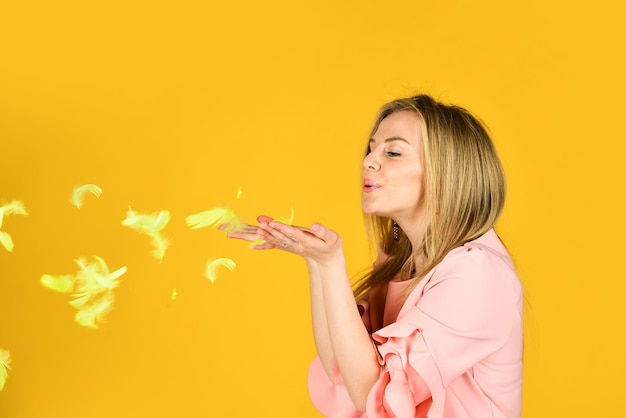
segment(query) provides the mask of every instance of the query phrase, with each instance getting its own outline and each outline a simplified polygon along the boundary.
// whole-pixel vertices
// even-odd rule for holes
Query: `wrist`
[[[317,267],[321,270],[332,270],[341,269],[346,270],[346,265],[345,258],[343,253],[341,251],[335,254],[329,255],[320,260],[315,260]]]

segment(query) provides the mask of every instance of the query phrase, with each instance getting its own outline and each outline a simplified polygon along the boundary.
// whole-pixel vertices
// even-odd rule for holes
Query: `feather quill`
[[[166,227],[170,219],[170,213],[166,210],[162,210],[155,214],[143,214],[134,212],[130,207],[126,218],[121,224],[149,236],[153,239],[152,240],[153,251],[151,253],[160,263],[163,259],[166,251],[170,244],[168,239],[162,235],[161,231]]]
[[[4,349],[0,349],[0,391],[2,391],[8,376],[7,370],[10,370],[11,357],[9,351]]]
[[[230,209],[221,207],[216,208],[191,215],[186,218],[187,225],[192,229],[197,229],[207,227],[214,227],[225,226],[222,230],[228,234],[229,233],[241,229],[243,225],[243,223],[239,217]]]
[[[17,200],[13,200],[13,201],[7,204],[0,206],[0,228],[2,227],[3,221],[4,216],[12,214],[17,215],[28,215],[27,211],[25,210],[23,202]]]
[[[9,233],[8,233],[4,231],[0,231],[0,243],[4,246],[7,251],[12,252],[14,245],[13,241]]]
[[[70,200],[71,203],[79,209],[83,206],[84,202],[84,198],[86,193],[90,193],[94,195],[99,198],[103,190],[98,186],[94,184],[85,184],[83,185],[74,187]]]
[[[219,258],[212,260],[208,260],[206,268],[205,275],[213,284],[217,277],[217,267],[224,267],[232,271],[236,266],[235,262],[233,260],[226,258]]]

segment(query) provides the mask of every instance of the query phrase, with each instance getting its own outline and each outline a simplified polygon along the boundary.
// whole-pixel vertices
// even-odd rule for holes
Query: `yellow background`
[[[0,347],[12,351],[13,366],[0,400],[1,418],[78,417],[317,417],[306,390],[306,371],[313,352],[304,262],[281,252],[254,252],[212,230],[188,230],[184,217],[218,205],[228,205],[249,221],[259,214],[287,216],[293,204],[298,225],[321,221],[342,234],[352,276],[371,262],[360,217],[360,155],[374,113],[383,102],[420,91],[471,109],[490,126],[508,176],[509,196],[499,231],[514,256],[527,293],[524,417],[622,417],[626,346],[621,335],[624,317],[623,223],[624,137],[624,8],[615,1],[578,2],[533,0],[511,4],[495,1],[204,2],[196,1],[91,2],[62,0],[46,2],[3,2],[0,11],[0,205],[14,199],[25,201],[29,217],[7,216],[3,227],[16,242],[13,254],[0,247]],[[113,270],[127,265],[114,308],[98,331],[77,326],[68,297],[40,286],[40,275],[75,273],[74,257],[102,256]],[[165,232],[173,243],[161,265],[150,256],[150,239],[120,225],[129,204],[138,212],[172,211],[172,219]],[[206,259],[227,256],[238,262],[234,272],[222,271],[215,285],[202,277]],[[73,186],[93,182],[104,189],[100,200],[88,195],[80,212],[67,201]],[[240,185],[245,193],[239,201],[234,197]]]

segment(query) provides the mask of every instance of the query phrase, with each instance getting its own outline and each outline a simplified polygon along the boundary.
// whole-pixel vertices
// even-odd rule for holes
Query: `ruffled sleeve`
[[[487,356],[501,348],[509,336],[511,324],[519,313],[517,309],[520,291],[509,266],[498,256],[479,247],[456,249],[453,259],[441,264],[435,275],[426,279],[413,291],[396,322],[375,332],[372,337],[377,345],[380,356],[381,376],[370,392],[366,409],[368,418],[426,416],[416,411],[428,407],[430,417],[455,416],[468,416],[466,409],[457,414],[449,409],[466,408],[465,400],[447,399],[450,384]],[[488,399],[481,400],[481,394],[469,394],[468,399],[475,403],[483,403],[485,408],[491,408]],[[474,405],[476,411],[484,407]]]
[[[381,365],[381,375],[369,394],[366,407],[367,416],[372,418],[383,417],[403,417],[416,416],[417,407],[426,408],[430,405],[430,386],[420,375],[427,371],[436,379],[437,373],[427,351],[414,350],[416,346],[424,344],[421,332],[414,324],[397,322],[380,330],[373,335],[373,339],[378,343],[379,361]]]

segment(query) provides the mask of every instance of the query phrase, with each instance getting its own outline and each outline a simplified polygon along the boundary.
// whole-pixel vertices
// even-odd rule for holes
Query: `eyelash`
[[[385,155],[391,158],[396,158],[401,156],[402,154],[398,152],[394,151],[385,151]],[[372,152],[371,148],[368,148],[366,155],[368,155]]]

